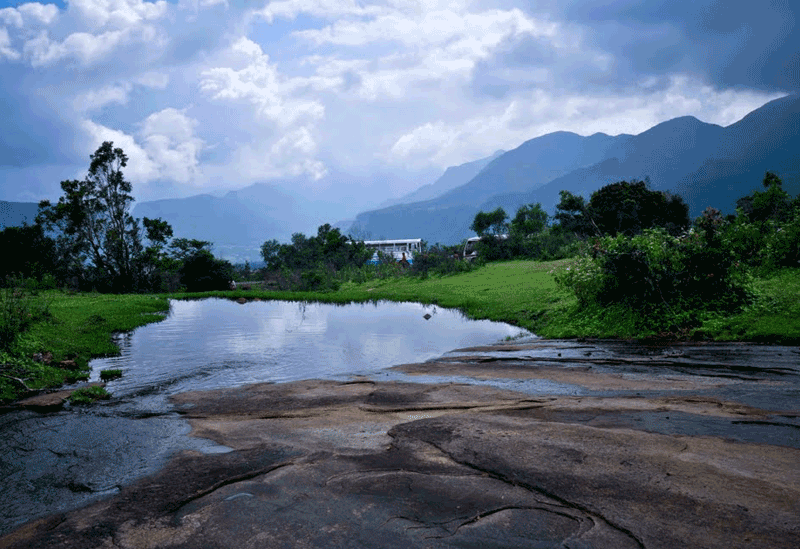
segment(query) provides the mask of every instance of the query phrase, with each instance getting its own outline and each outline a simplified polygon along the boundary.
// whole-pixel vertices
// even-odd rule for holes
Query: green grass
[[[170,307],[166,296],[138,295],[80,294],[73,295],[59,291],[51,291],[40,294],[48,303],[51,318],[36,323],[19,337],[8,353],[0,353],[0,362],[3,374],[0,378],[0,402],[17,399],[26,392],[22,384],[33,390],[59,386],[65,383],[88,378],[88,361],[93,357],[119,355],[119,349],[113,342],[111,336],[114,332],[125,332],[142,325],[161,320]],[[33,361],[33,354],[51,352],[54,357],[50,365]],[[74,359],[75,367],[64,367],[57,364],[66,359]]]
[[[704,323],[701,330],[715,339],[726,341],[742,340],[775,343],[794,343],[800,340],[800,269],[785,269],[765,278],[754,280],[755,298],[752,304],[736,314],[727,317],[719,316],[711,316]]]
[[[76,390],[70,395],[69,400],[72,404],[89,404],[98,400],[107,400],[111,398],[111,396],[105,388],[98,386],[92,386],[90,387],[80,388]]]

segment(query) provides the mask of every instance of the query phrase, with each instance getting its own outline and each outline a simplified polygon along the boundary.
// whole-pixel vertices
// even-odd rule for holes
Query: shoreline
[[[192,427],[192,435],[234,448],[227,454],[180,453],[162,470],[123,489],[121,493],[78,510],[29,523],[0,539],[0,547],[166,547],[187,546],[238,547],[324,546],[445,547],[481,542],[484,546],[530,546],[532,540],[557,546],[567,541],[587,547],[795,547],[800,543],[800,527],[794,520],[800,511],[800,413],[791,397],[800,385],[800,359],[784,347],[715,344],[741,351],[712,361],[706,345],[682,346],[681,353],[648,354],[648,348],[625,352],[626,343],[539,340],[460,349],[432,362],[391,367],[409,375],[514,379],[529,393],[476,384],[379,381],[359,377],[346,382],[311,380],[187,393],[172,398]],[[537,380],[580,389],[573,395],[534,388]]]

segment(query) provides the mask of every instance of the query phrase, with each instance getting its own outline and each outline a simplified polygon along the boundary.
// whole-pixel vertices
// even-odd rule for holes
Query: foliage
[[[508,233],[509,227],[507,223],[508,216],[501,206],[491,212],[478,212],[476,215],[470,228],[473,231],[479,236],[483,236],[488,234],[495,235],[499,235]]]
[[[179,272],[181,281],[189,292],[198,292],[227,289],[233,279],[233,267],[228,261],[216,259],[208,249],[200,249],[183,259]]]
[[[363,243],[352,240],[328,224],[318,227],[317,236],[307,237],[301,233],[292,234],[291,244],[281,244],[275,240],[267,240],[260,248],[268,275],[281,289],[334,291],[338,286],[339,272],[343,270],[351,272],[353,268],[360,268],[373,254]]]
[[[547,225],[549,216],[542,208],[541,203],[522,205],[517,211],[514,218],[511,222],[510,231],[511,235],[523,238],[540,233],[544,230]]]
[[[564,230],[586,237],[592,235],[596,236],[624,234],[629,236],[637,234],[648,228],[663,227],[672,235],[676,235],[689,226],[688,206],[680,196],[657,191],[651,191],[643,181],[633,182],[620,182],[608,185],[594,192],[587,205],[582,197],[574,195],[568,191],[561,191],[561,200],[557,207],[556,219]]]
[[[26,330],[35,322],[47,318],[49,314],[48,304],[43,298],[22,287],[19,279],[10,279],[5,288],[0,288],[0,350],[7,351],[20,334]]]
[[[104,369],[106,370],[101,370],[100,375],[100,379],[103,381],[107,381],[115,379],[122,377],[122,369]]]
[[[52,285],[54,281],[53,274],[59,271],[59,263],[56,250],[55,240],[45,235],[42,225],[24,225],[20,227],[7,227],[0,231],[0,248],[2,255],[2,262],[0,262],[0,281],[6,281],[11,277],[19,277],[44,281],[46,285]]]
[[[77,405],[88,404],[100,400],[107,400],[111,398],[111,394],[103,387],[99,386],[89,386],[91,387],[80,388],[72,392],[69,398],[70,403]]]

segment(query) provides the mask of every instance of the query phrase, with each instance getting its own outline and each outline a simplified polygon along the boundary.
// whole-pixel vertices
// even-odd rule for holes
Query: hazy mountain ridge
[[[758,189],[766,170],[773,171],[784,180],[784,186],[791,195],[800,191],[800,97],[793,95],[770,102],[727,127],[705,123],[689,115],[672,119],[634,136],[596,134],[586,137],[566,132],[558,132],[530,140],[496,159],[469,182],[433,200],[362,213],[357,216],[355,224],[363,233],[390,238],[422,237],[430,242],[453,243],[474,234],[468,229],[477,211],[489,211],[501,205],[511,216],[523,204],[538,202],[552,215],[562,189],[587,197],[602,186],[619,181],[649,178],[651,188],[681,194],[690,206],[690,215],[697,216],[708,206],[720,208],[726,213],[732,212],[736,199]],[[453,206],[461,206],[461,211],[453,213]]]

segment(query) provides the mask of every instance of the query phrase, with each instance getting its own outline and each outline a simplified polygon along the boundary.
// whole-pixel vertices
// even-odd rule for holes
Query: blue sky
[[[800,89],[800,41],[795,0],[769,2],[701,0],[693,2],[576,0],[572,1],[366,0],[177,0],[70,0],[54,3],[0,2],[0,195],[0,199],[27,201],[58,198],[60,180],[85,176],[91,154],[104,140],[113,140],[131,159],[125,172],[139,201],[240,188],[256,182],[276,182],[297,193],[340,201],[342,216],[431,182],[444,168],[514,148],[528,139],[553,131],[637,133],[670,118],[691,114],[706,122],[728,125],[768,101]]]

